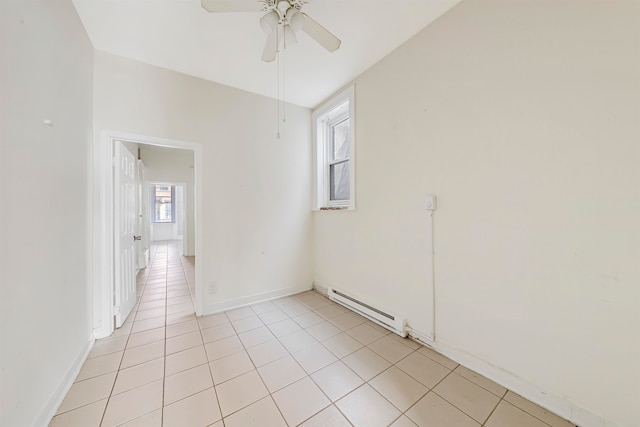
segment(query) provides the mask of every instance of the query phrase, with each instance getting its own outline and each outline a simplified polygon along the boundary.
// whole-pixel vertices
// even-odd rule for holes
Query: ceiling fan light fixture
[[[276,30],[278,24],[280,20],[278,13],[272,10],[263,16],[259,21],[261,26],[265,33],[269,34]]]
[[[304,23],[304,15],[294,8],[291,8],[287,14],[287,20],[291,28],[296,32],[302,30]]]

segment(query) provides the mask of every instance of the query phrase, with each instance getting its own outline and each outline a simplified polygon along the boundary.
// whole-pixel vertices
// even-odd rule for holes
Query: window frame
[[[175,185],[171,184],[163,183],[150,183],[150,190],[151,208],[150,210],[151,216],[150,220],[152,224],[176,224],[176,214]],[[157,188],[161,186],[164,187],[169,187],[171,194],[171,221],[158,221],[156,217],[156,210],[157,198],[156,194]]]
[[[313,111],[312,116],[314,152],[314,185],[313,210],[321,210],[342,209],[355,210],[355,114],[355,91],[353,85],[334,96]],[[341,163],[349,163],[349,200],[330,200],[330,166]],[[348,119],[349,121],[349,129],[348,133],[349,145],[349,152],[348,157],[331,161],[332,137],[331,133],[332,128]]]

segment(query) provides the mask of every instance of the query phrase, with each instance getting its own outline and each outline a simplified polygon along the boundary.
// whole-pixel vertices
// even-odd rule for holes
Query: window
[[[314,132],[316,147],[316,186],[315,209],[338,208],[355,209],[354,180],[354,128],[353,112],[354,108],[354,91],[351,87],[330,100],[313,113]]]
[[[152,206],[151,213],[151,221],[154,223],[175,223],[175,186],[163,184],[151,184],[151,202]]]

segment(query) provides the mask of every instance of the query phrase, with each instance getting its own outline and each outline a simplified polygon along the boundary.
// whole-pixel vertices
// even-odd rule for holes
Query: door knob
[[[134,235],[133,237],[134,241],[139,240],[141,240],[142,236],[136,236]]]

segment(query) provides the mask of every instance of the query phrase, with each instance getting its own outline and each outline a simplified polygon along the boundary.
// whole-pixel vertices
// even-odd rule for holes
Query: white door
[[[136,159],[120,142],[116,140],[115,148],[114,195],[114,220],[115,240],[114,244],[115,274],[115,304],[116,328],[120,328],[131,312],[136,302],[135,253],[136,206],[135,189]]]

